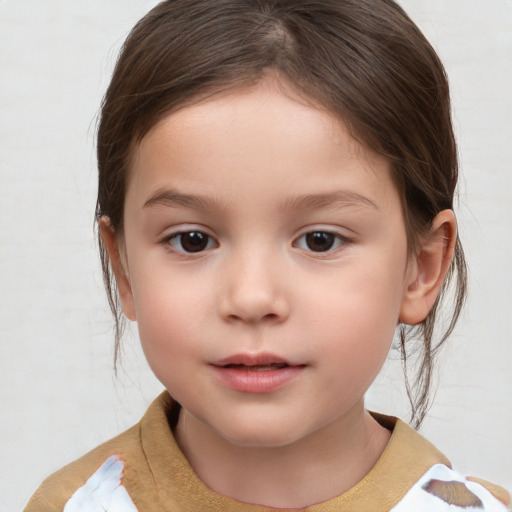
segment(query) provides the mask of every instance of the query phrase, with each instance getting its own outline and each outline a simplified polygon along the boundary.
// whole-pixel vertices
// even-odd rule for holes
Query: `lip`
[[[221,382],[234,390],[247,393],[271,393],[285,386],[300,375],[304,370],[306,365],[302,364],[294,364],[278,356],[268,353],[263,353],[259,354],[237,354],[211,363],[214,372]]]
[[[290,366],[294,366],[294,364],[283,358],[274,354],[265,352],[266,353],[249,354],[251,353],[241,353],[232,355],[212,363],[215,366],[238,365],[255,366],[260,365],[281,364],[285,364]]]

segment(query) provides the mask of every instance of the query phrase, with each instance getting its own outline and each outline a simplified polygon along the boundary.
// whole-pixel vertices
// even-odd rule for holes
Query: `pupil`
[[[205,249],[208,243],[208,236],[203,233],[199,232],[192,232],[188,233],[181,234],[181,244],[184,250],[188,252],[199,252]]]
[[[321,232],[313,232],[306,235],[306,242],[309,249],[315,252],[322,252],[331,249],[334,244],[335,240],[335,236],[331,233]]]

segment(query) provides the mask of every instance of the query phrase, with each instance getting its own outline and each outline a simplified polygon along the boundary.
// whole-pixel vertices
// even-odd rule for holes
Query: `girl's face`
[[[386,160],[358,144],[338,120],[263,82],[256,87],[223,94],[167,116],[146,135],[134,155],[125,204],[125,225],[122,260],[126,277],[117,276],[124,310],[129,318],[137,321],[144,352],[155,374],[186,412],[215,434],[237,445],[276,446],[292,443],[363,411],[363,396],[385,361],[414,267],[408,256],[406,233],[400,200]]]

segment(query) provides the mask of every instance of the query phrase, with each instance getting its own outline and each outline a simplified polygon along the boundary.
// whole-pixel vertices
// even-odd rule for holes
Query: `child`
[[[419,511],[468,510],[505,511],[510,500],[504,489],[459,475],[442,454],[402,421],[365,411],[364,394],[382,366],[397,328],[404,358],[418,346],[424,350],[416,384],[410,392],[416,426],[426,413],[434,353],[454,327],[465,296],[465,265],[452,210],[457,174],[456,149],[451,126],[449,94],[443,67],[425,38],[392,0],[170,0],[158,5],[134,28],[124,46],[104,101],[98,136],[99,189],[97,211],[104,276],[116,322],[116,348],[121,338],[124,315],[138,324],[141,342],[150,366],[168,390],[153,403],[139,424],[46,479],[27,506],[26,511],[167,511],[307,509],[313,511]],[[451,321],[443,333],[434,328],[444,292],[451,282],[455,289]]]

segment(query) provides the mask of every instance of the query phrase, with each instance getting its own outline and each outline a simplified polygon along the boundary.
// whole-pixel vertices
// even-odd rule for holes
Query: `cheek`
[[[366,367],[371,372],[378,372],[389,352],[397,322],[396,308],[388,309],[378,302],[372,303],[370,297],[364,296],[356,297],[352,296],[351,300],[336,302],[332,301],[319,316],[319,324],[324,332],[324,342],[321,348],[328,355],[327,359],[341,363],[348,374],[357,374]]]
[[[198,332],[207,332],[205,311],[211,302],[205,294],[207,288],[177,275],[172,276],[156,272],[144,274],[143,279],[136,280],[133,287],[134,300],[137,313],[137,323],[142,346],[149,363],[157,375],[159,366],[180,366],[179,360],[186,361],[183,356],[194,350],[194,341],[197,337]]]
[[[316,311],[319,319],[324,326],[332,325],[335,330],[359,332],[368,334],[372,332],[377,336],[385,332],[393,333],[397,323],[404,290],[404,284],[403,266],[397,265],[395,271],[391,271],[385,261],[373,265],[360,260],[358,263],[336,271],[323,279],[324,283],[320,286],[312,284],[308,291],[307,299]]]
[[[323,354],[322,364],[328,369],[325,373],[327,380],[324,387],[333,390],[335,399],[343,401],[352,397],[359,397],[363,396],[380,371],[388,356],[394,334],[396,322],[390,321],[389,311],[377,311],[366,301],[361,302],[354,300],[344,304],[341,314],[339,310],[331,310],[331,324],[327,323],[329,319],[319,319],[325,325],[330,325],[329,331],[325,333],[324,344],[317,349]],[[338,319],[332,323],[332,318]]]
[[[308,301],[316,313],[310,316],[312,334],[311,338],[315,340],[314,331],[318,332],[321,336],[317,338],[318,348],[326,354],[326,361],[338,366],[345,375],[344,384],[351,386],[365,386],[371,382],[380,369],[388,354],[398,320],[402,296],[403,268],[397,264],[396,271],[390,273],[387,260],[381,264],[362,261],[327,281],[326,286],[309,295]]]

